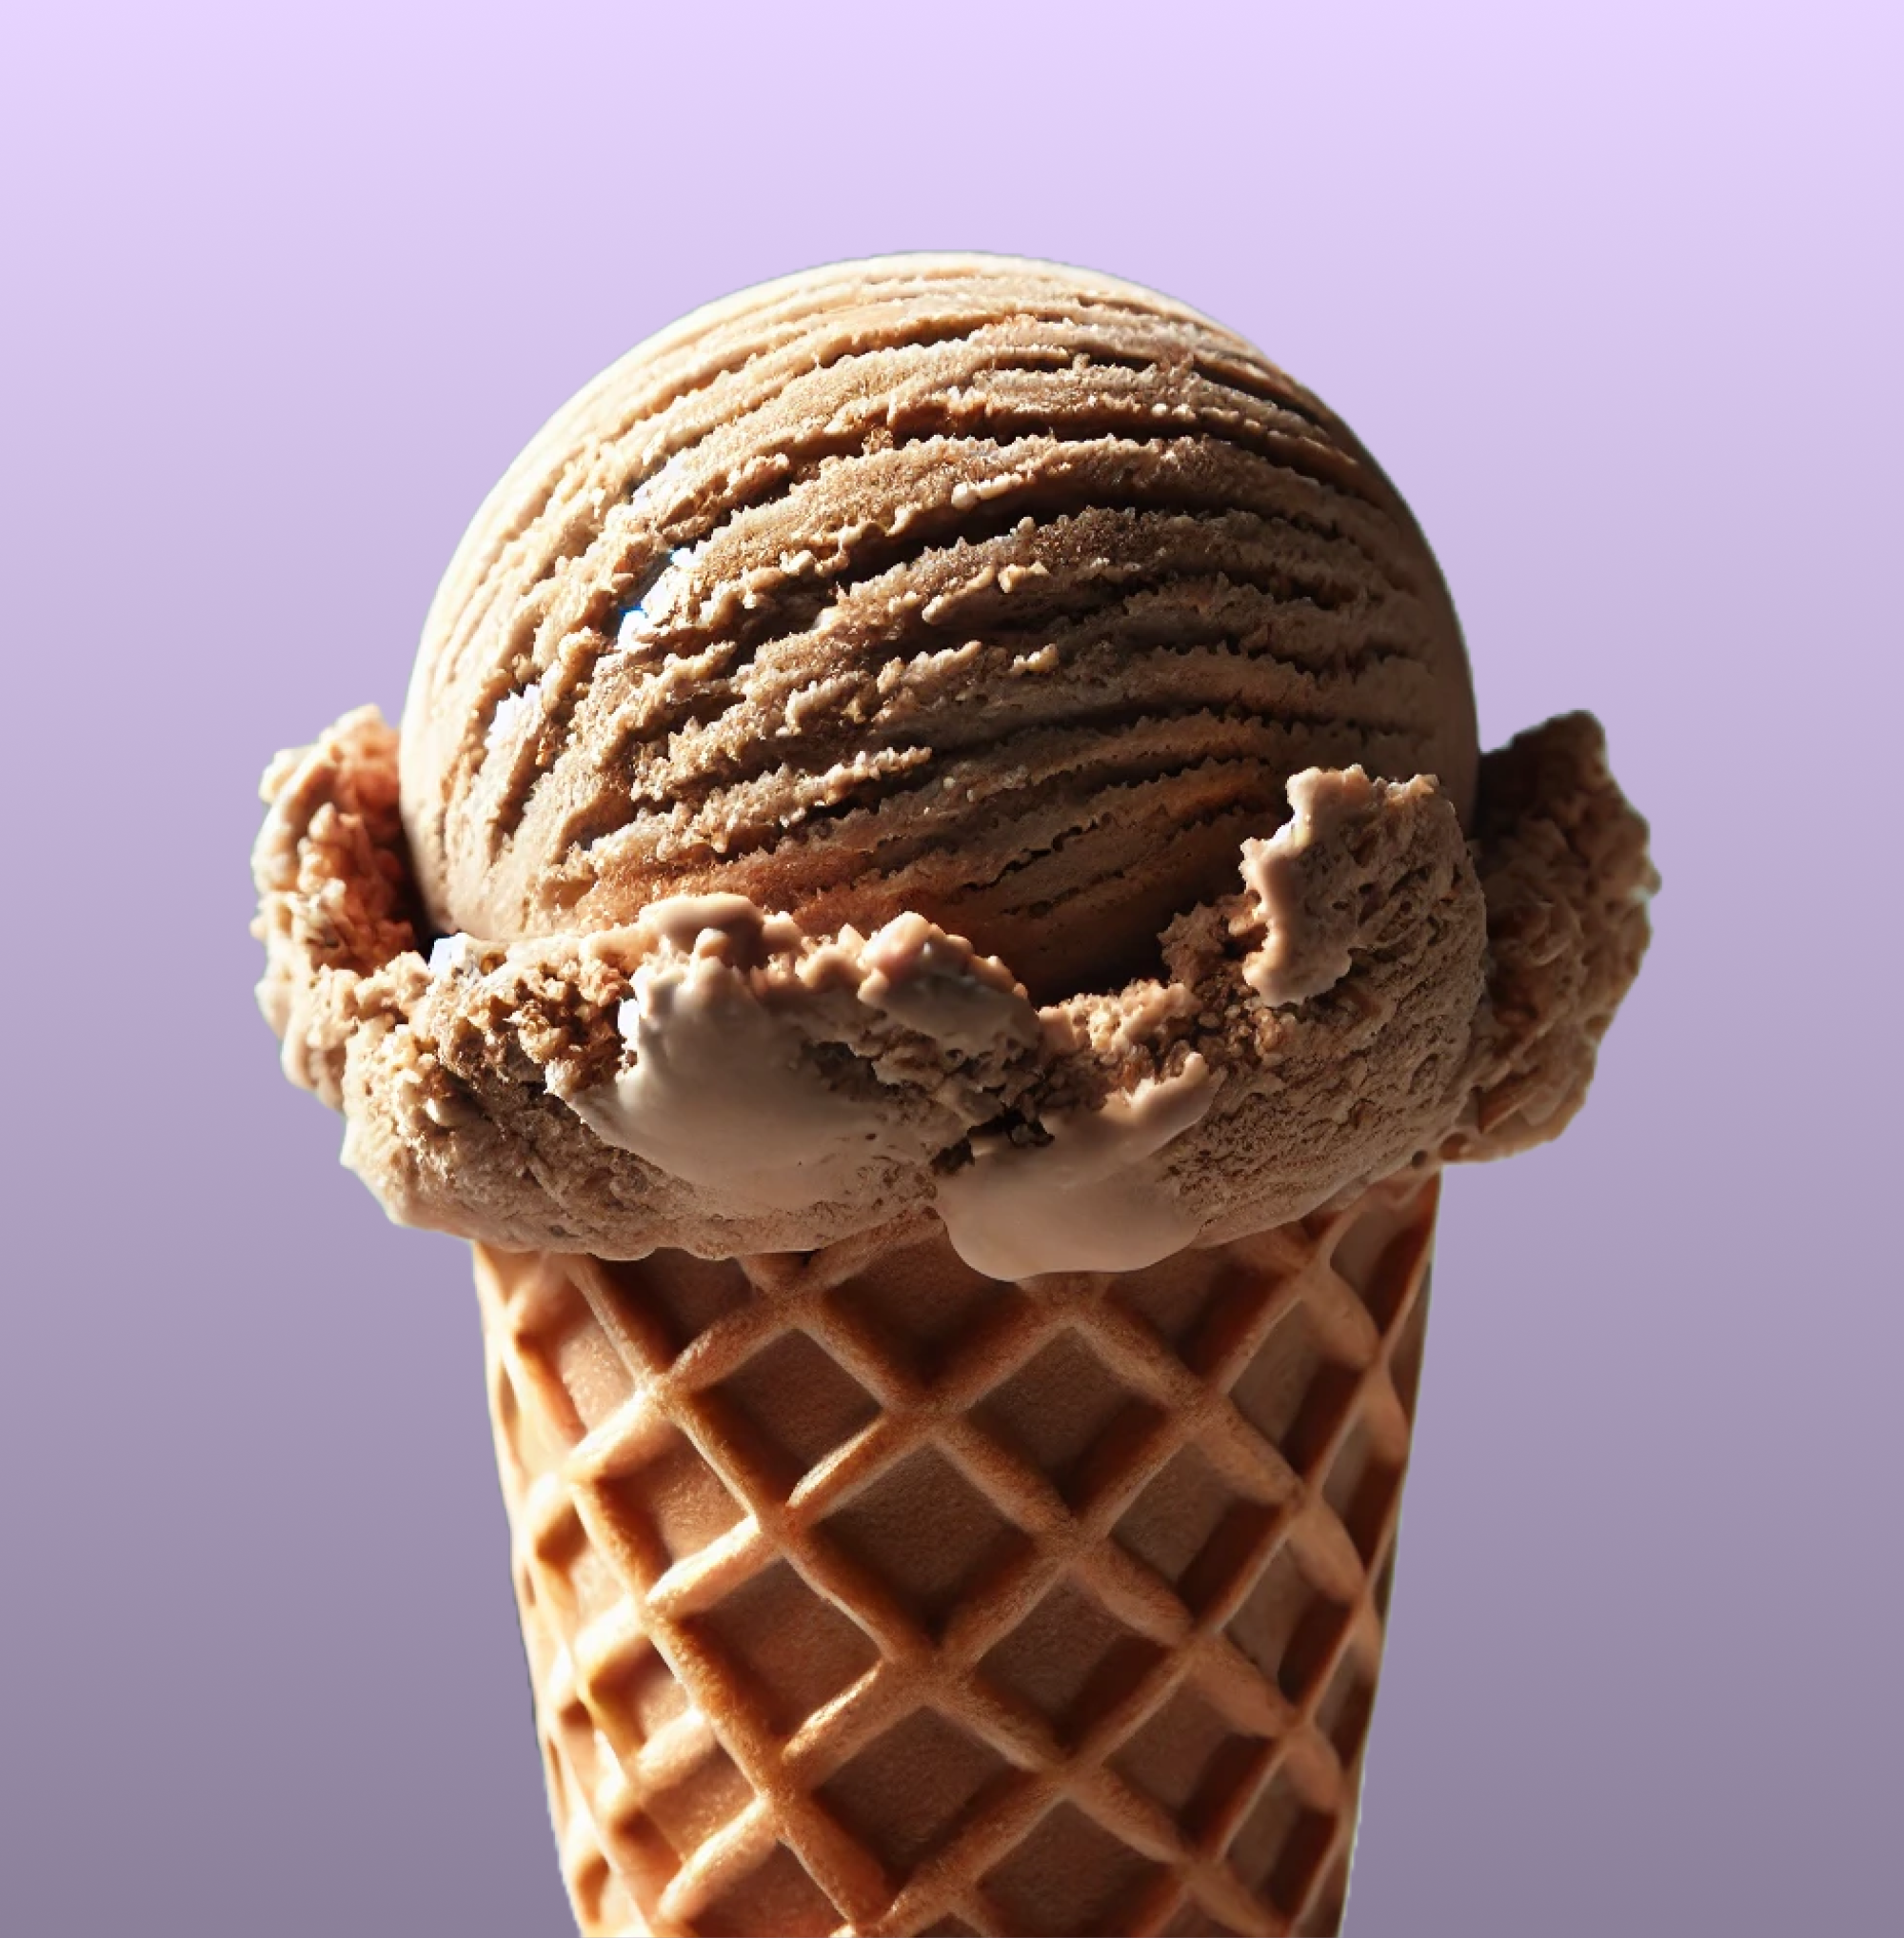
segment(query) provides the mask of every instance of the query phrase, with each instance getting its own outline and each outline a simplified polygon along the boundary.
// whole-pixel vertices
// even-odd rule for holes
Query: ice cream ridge
[[[1644,952],[1655,875],[1591,716],[1557,719],[1481,757],[1464,644],[1437,564],[1401,498],[1339,419],[1240,338],[1161,295],[1089,271],[982,255],[843,264],[702,309],[620,361],[550,421],[478,512],[431,606],[399,732],[365,707],[270,765],[255,861],[266,1010],[289,1077],[344,1114],[344,1156],[397,1219],[475,1240],[505,1493],[562,1862],[588,1931],[1314,1931],[1340,1923],[1417,1386],[1439,1170],[1553,1137],[1582,1103],[1601,1039]]]

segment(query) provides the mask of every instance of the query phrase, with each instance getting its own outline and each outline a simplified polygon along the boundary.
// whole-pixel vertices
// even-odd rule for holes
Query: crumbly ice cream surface
[[[291,1076],[346,1115],[345,1155],[397,1217],[500,1244],[631,1256],[673,1245],[712,1256],[813,1248],[933,1203],[967,1261],[996,1276],[1124,1268],[1292,1217],[1410,1163],[1500,1155],[1560,1130],[1647,941],[1645,828],[1611,781],[1597,723],[1569,715],[1478,761],[1464,650],[1435,562],[1398,495],[1339,421],[1247,345],[1164,298],[1086,272],[997,259],[936,257],[841,265],[701,311],[622,361],[550,423],[479,512],[432,607],[399,737],[367,708],[271,765],[255,866],[268,966],[259,994]]]

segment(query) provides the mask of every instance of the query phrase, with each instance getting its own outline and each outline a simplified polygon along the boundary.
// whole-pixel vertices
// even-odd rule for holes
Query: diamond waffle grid
[[[1334,1929],[1347,1878],[1362,1747],[1381,1647],[1381,1597],[1408,1449],[1437,1186],[1396,1179],[1341,1211],[1141,1274],[1054,1276],[1016,1287],[977,1279],[922,1229],[799,1255],[708,1264],[666,1253],[637,1265],[477,1251],[494,1407],[521,1609],[565,1872],[585,1930],[787,1931]],[[903,1538],[930,1516],[930,1543]]]

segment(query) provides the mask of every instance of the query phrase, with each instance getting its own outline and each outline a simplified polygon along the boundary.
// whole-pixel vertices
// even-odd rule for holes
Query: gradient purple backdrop
[[[1592,1106],[1559,1147],[1450,1180],[1418,1442],[1349,1927],[1355,1938],[1681,1929],[1753,1933],[1872,1926],[1894,1897],[1901,1562],[1893,1418],[1904,1321],[1874,1194],[1896,1189],[1897,788],[1900,316],[1895,9],[1704,7],[995,7],[901,9],[19,8],[4,30],[6,721],[4,1003],[11,1049],[0,1691],[0,1928],[15,1931],[559,1933],[569,1928],[546,1827],[486,1418],[466,1252],[394,1228],[337,1160],[338,1121],[283,1082],[256,1008],[247,860],[264,761],[366,699],[396,713],[426,603],[466,520],[516,448],[582,381],[676,313],[744,284],[820,261],[901,247],[968,247],[1059,256],[1160,286],[1249,334],[1350,419],[1415,504],[1462,608],[1489,743],[1562,707],[1597,709],[1666,877],[1649,966],[1609,1042]]]

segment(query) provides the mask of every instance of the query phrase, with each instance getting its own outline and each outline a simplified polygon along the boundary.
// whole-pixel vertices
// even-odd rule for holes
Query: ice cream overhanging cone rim
[[[493,944],[456,936],[423,957],[397,803],[395,734],[362,708],[309,748],[281,757],[265,778],[270,808],[254,858],[268,965],[259,999],[283,1041],[286,1072],[347,1116],[346,1156],[399,1219],[508,1246],[634,1256],[665,1243],[712,1256],[817,1248],[881,1222],[894,1205],[937,1201],[957,1242],[1002,1276],[1134,1261],[1284,1222],[1415,1162],[1494,1157],[1557,1135],[1584,1098],[1598,1041],[1643,952],[1652,874],[1641,822],[1610,781],[1597,723],[1568,715],[1486,757],[1473,840],[1425,778],[1398,786],[1348,773],[1297,776],[1289,822],[1246,851],[1242,893],[1174,922],[1163,942],[1172,977],[1033,1008],[1005,968],[914,916],[875,934],[813,937],[732,897],[664,900],[625,929]],[[697,1087],[714,1149],[763,1121],[762,1046],[823,1130],[780,1178],[718,1174],[664,1126]],[[1025,1207],[1072,1199],[1082,1211],[1027,1256],[982,1250]],[[1121,1208],[1136,1208],[1107,1256],[1064,1252]],[[669,1046],[688,1054],[659,1088],[634,1045]]]

